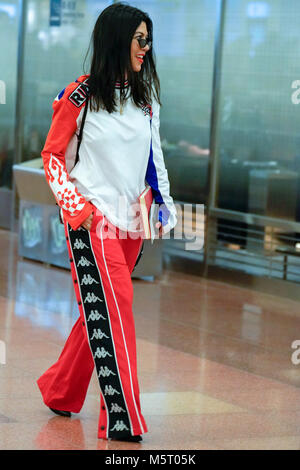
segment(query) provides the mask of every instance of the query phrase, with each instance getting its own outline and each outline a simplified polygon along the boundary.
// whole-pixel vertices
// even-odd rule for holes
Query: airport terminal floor
[[[292,342],[299,339],[300,308],[299,302],[199,277],[185,271],[172,270],[172,266],[167,264],[161,276],[153,281],[134,279],[134,311],[137,339],[138,371],[142,411],[148,426],[141,443],[97,439],[99,407],[99,386],[94,373],[82,411],[69,418],[55,416],[43,403],[35,380],[56,361],[78,315],[69,271],[20,258],[17,252],[17,234],[0,229],[0,253],[2,262],[0,269],[0,338],[6,348],[5,364],[0,364],[0,440],[2,449],[94,449],[98,450],[135,449],[164,449],[300,449],[300,366],[292,362]]]

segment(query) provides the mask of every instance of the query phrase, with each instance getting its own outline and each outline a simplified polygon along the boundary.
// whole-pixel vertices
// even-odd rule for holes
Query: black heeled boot
[[[142,441],[142,436],[140,435],[134,435],[136,436],[132,436],[117,438],[110,438],[113,440],[127,441],[132,442],[138,442]]]
[[[49,407],[51,411],[52,411],[57,414],[64,417],[71,417],[71,412],[67,411],[57,410]]]

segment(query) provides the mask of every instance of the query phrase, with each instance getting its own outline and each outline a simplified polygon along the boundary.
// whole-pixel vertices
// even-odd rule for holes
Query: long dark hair
[[[122,105],[130,95],[135,104],[140,107],[147,104],[152,104],[152,93],[160,104],[160,82],[156,71],[154,50],[152,46],[145,55],[143,65],[140,72],[134,72],[131,63],[131,41],[136,30],[142,21],[146,22],[149,39],[153,42],[153,24],[148,14],[130,5],[126,2],[118,2],[104,9],[96,21],[91,39],[93,46],[89,80],[90,94],[91,98],[90,103],[91,110],[99,111],[103,106],[109,113],[116,111],[115,92],[115,82],[120,80],[120,101]],[[129,89],[124,87],[125,79],[125,72],[127,72],[127,78],[129,85]]]

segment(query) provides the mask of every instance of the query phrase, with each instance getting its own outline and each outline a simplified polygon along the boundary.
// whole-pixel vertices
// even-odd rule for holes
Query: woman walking
[[[72,330],[58,359],[37,381],[45,404],[58,415],[68,416],[81,410],[92,374],[95,366],[100,388],[100,411],[98,431],[99,438],[140,442],[148,429],[141,410],[137,370],[135,324],[132,310],[133,294],[131,275],[143,242],[143,232],[137,221],[136,203],[146,184],[151,186],[154,199],[160,210],[157,225],[160,236],[176,226],[176,211],[169,189],[168,175],[164,163],[159,134],[160,86],[152,50],[153,32],[152,21],[146,13],[127,4],[117,3],[108,7],[100,14],[93,31],[93,51],[90,73],[82,76],[62,90],[54,101],[52,122],[42,154],[46,177],[58,204],[64,225],[73,282],[80,315]],[[78,162],[72,169],[77,143],[77,138],[83,117],[85,118]]]

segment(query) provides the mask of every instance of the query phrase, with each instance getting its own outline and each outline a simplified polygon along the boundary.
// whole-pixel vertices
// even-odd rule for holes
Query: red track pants
[[[73,327],[59,358],[37,381],[45,404],[51,408],[78,413],[82,408],[93,370],[95,365],[100,387],[100,411],[98,431],[98,438],[119,438],[146,433],[148,429],[141,411],[137,371],[135,324],[132,310],[133,290],[131,275],[143,240],[141,237],[134,239],[124,232],[113,226],[99,210],[95,208],[91,230],[87,231],[81,227],[75,232],[66,221],[64,222],[74,288],[79,308],[80,316]]]

